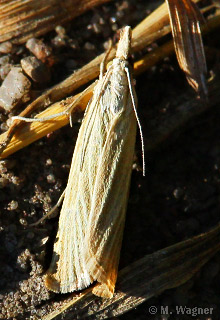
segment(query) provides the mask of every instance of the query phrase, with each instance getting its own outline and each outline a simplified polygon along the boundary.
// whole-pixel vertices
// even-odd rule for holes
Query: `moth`
[[[100,73],[100,77],[94,89],[93,96],[87,107],[78,136],[74,152],[64,199],[60,215],[58,231],[54,245],[52,261],[45,277],[45,284],[48,289],[57,292],[65,293],[84,289],[97,280],[97,284],[93,289],[93,293],[98,296],[108,298],[113,296],[117,276],[119,259],[123,233],[135,145],[137,120],[135,107],[137,103],[132,79],[129,73],[128,58],[131,41],[131,29],[127,26],[122,30],[115,58],[105,74]]]

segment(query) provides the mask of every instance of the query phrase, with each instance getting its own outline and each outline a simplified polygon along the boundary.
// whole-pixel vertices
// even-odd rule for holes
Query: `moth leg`
[[[54,212],[61,204],[65,195],[66,188],[61,195],[58,201],[54,207],[44,216],[36,222],[32,224],[28,225],[31,227],[36,226],[38,225],[54,213]]]
[[[75,101],[72,103],[70,105],[66,110],[65,113],[68,117],[69,115],[69,120],[71,128],[73,126],[72,119],[72,112],[74,108],[80,101],[83,96],[87,93],[91,91],[93,91],[94,86],[97,84],[97,79],[95,82],[90,85],[85,89],[83,90],[79,96],[80,97],[77,97]],[[86,113],[89,103],[88,103],[84,114]]]
[[[65,115],[69,116],[70,120],[70,125],[72,128],[72,123],[71,114],[73,109],[80,101],[83,96],[93,88],[96,83],[96,80],[95,83],[92,84],[85,89],[67,108],[67,109],[59,113],[54,114],[47,117],[39,118],[28,118],[20,116],[14,116],[10,119],[15,120],[21,120],[27,122],[44,122],[55,118],[59,116]]]

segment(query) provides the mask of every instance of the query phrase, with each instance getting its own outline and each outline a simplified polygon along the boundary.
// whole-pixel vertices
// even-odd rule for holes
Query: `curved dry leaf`
[[[73,319],[106,319],[120,315],[136,307],[148,299],[161,293],[165,290],[179,286],[189,280],[220,248],[220,225],[212,230],[153,253],[144,257],[120,271],[118,279],[116,292],[112,299],[108,299],[94,298],[91,293],[91,288],[81,294],[73,294],[71,300],[67,302],[63,301],[62,305],[57,310],[53,311],[43,318],[43,320],[60,319],[72,320]],[[52,304],[49,308],[53,310],[54,306]]]
[[[202,16],[200,12],[195,3],[190,0],[166,0],[168,6],[171,26],[174,42],[175,49],[178,61],[181,68],[185,73],[189,83],[196,92],[205,100],[208,94],[205,76],[207,72],[205,55],[204,50],[199,22],[202,20]]]

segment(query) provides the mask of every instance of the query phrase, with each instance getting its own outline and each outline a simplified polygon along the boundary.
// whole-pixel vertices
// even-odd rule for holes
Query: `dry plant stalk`
[[[89,63],[79,70],[75,72],[69,77],[59,84],[48,90],[42,95],[31,103],[20,115],[26,117],[32,112],[38,108],[48,105],[48,100],[51,104],[62,99],[84,84],[98,76],[99,72],[99,66],[105,54],[101,54]],[[0,145],[2,145],[2,149],[4,149],[4,141],[7,145],[20,125],[25,128],[17,131],[16,135],[0,157],[4,158],[52,131],[68,123],[68,118],[62,122],[50,121],[47,127],[42,123],[38,125],[34,123],[30,125],[18,120],[14,121],[8,131],[0,136]],[[170,26],[165,24],[169,22],[169,18],[166,4],[163,4],[139,24],[133,31],[134,37],[132,41],[132,50],[136,51],[149,44],[149,41],[155,41],[160,38],[161,34],[164,34],[170,31]],[[143,72],[160,61],[165,57],[169,55],[173,52],[173,43],[171,41],[142,58],[134,64],[135,75]],[[204,32],[210,32],[215,29],[220,25],[220,16],[218,15],[211,18],[204,27]],[[63,104],[67,103],[57,103],[55,108],[59,112],[63,111]],[[115,53],[115,48],[112,48],[107,60],[112,60]],[[84,109],[87,103],[85,98],[79,108]],[[50,115],[53,109],[49,109],[48,112],[41,114],[43,116]],[[25,133],[26,130],[30,131],[29,135]],[[148,36],[150,31],[153,35]],[[163,21],[164,25],[159,22]]]
[[[174,288],[186,282],[212,257],[219,251],[220,247],[219,236],[220,238],[220,225],[212,230],[176,244],[158,251],[139,260],[120,271],[118,279],[116,292],[112,299],[94,299],[91,293],[92,287],[81,294],[73,295],[72,300],[67,302],[63,301],[61,307],[45,316],[42,320],[61,319],[70,320],[78,318],[83,319],[89,318],[92,319],[105,319],[118,316],[136,307],[140,304],[154,296],[159,294],[168,289]],[[50,309],[52,310],[56,307],[51,304]]]
[[[57,26],[71,20],[79,15],[95,6],[102,4],[111,0],[62,0],[64,1],[56,0],[29,0],[25,1],[21,0],[11,1],[0,1],[0,43],[9,40],[16,44],[20,44],[26,42],[29,38],[40,36],[52,30]]]

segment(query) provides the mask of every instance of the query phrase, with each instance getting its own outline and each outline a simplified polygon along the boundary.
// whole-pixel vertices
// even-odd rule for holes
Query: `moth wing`
[[[88,108],[87,112],[80,129],[74,151],[67,186],[65,192],[65,196],[60,214],[58,231],[54,245],[53,255],[51,263],[44,278],[46,287],[51,291],[64,293],[83,289],[91,284],[93,280],[86,268],[82,253],[83,252],[86,227],[90,210],[91,197],[93,192],[92,186],[95,184],[90,180],[94,178],[88,174],[86,167],[81,168],[82,156],[84,153],[91,152],[91,159],[94,159],[93,149],[89,150],[85,149],[85,145],[90,145],[94,135],[90,135],[93,126],[95,126],[97,109],[96,97],[93,97]],[[94,161],[89,163],[91,166],[91,171],[95,170],[92,164]]]
[[[131,104],[130,94],[128,95],[127,108],[130,112],[117,115],[109,130],[109,134],[102,153],[96,175],[96,181],[92,201],[85,242],[85,253],[84,251],[86,265],[91,277],[100,283],[93,289],[93,293],[99,296],[106,297],[112,297],[117,277],[117,272],[120,252],[124,225],[127,199],[129,190],[130,179],[133,160],[135,142],[136,138],[136,119]]]

